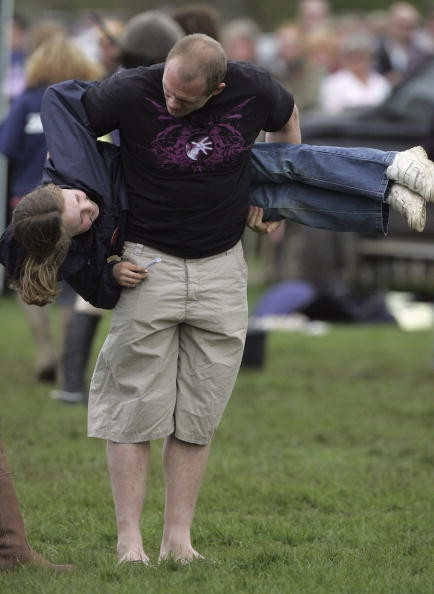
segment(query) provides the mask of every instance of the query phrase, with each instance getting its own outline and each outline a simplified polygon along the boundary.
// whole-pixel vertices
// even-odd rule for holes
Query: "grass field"
[[[266,368],[261,371],[242,371],[220,429],[216,434],[194,524],[194,545],[207,559],[187,566],[156,563],[162,524],[163,486],[160,459],[161,442],[155,444],[146,506],[142,526],[145,545],[154,562],[151,567],[117,566],[115,554],[116,533],[102,441],[85,438],[86,412],[84,406],[66,406],[48,399],[48,386],[33,382],[33,346],[24,322],[11,298],[0,299],[2,392],[0,397],[1,433],[5,441],[31,545],[53,561],[76,563],[76,572],[59,576],[34,567],[0,574],[0,593],[195,594],[231,593],[280,594],[428,594],[434,590],[433,553],[433,503],[434,485],[432,332],[403,333],[396,327],[338,326],[323,337],[273,331],[268,335]]]

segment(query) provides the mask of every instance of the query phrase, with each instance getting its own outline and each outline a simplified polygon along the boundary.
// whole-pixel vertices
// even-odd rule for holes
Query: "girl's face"
[[[62,221],[65,228],[72,236],[78,235],[88,231],[99,214],[99,208],[97,204],[88,198],[86,194],[82,190],[74,189],[61,189],[64,202],[64,208],[62,214]]]

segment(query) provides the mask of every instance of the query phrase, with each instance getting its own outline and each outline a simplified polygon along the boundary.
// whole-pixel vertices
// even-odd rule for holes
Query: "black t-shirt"
[[[120,129],[122,163],[127,187],[130,206],[126,236],[127,240],[154,247],[166,253],[185,258],[199,258],[213,255],[233,247],[241,237],[246,222],[250,173],[250,150],[260,130],[273,131],[281,129],[291,116],[294,104],[292,96],[263,69],[248,63],[229,62],[225,90],[211,98],[202,108],[182,118],[174,118],[167,112],[162,87],[163,65],[124,70],[88,90],[84,98],[85,107],[92,126],[97,135],[103,135],[116,128]]]

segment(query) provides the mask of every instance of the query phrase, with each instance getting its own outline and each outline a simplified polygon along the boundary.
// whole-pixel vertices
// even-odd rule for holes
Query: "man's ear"
[[[217,87],[212,93],[212,95],[217,95],[219,94],[225,89],[226,85],[226,84],[222,82]]]

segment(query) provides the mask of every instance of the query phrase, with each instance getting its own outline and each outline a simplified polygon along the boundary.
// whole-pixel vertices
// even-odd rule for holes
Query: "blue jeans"
[[[261,206],[264,210],[264,220],[274,220],[289,219],[309,226],[339,231],[350,231],[371,234],[386,234],[388,221],[388,206],[385,202],[390,183],[385,172],[397,153],[367,148],[353,148],[306,145],[294,145],[283,143],[255,143],[252,152],[252,184],[250,194],[250,204]]]

